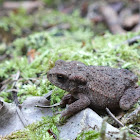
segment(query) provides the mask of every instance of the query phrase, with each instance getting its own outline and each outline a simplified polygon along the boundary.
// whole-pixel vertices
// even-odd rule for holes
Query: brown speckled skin
[[[76,61],[66,62],[62,60],[58,60],[55,64],[55,67],[50,70],[47,74],[48,80],[56,86],[69,92],[69,94],[65,95],[62,100],[61,103],[62,106],[65,106],[66,104],[70,104],[66,110],[62,112],[62,116],[66,116],[71,115],[89,106],[94,109],[104,109],[107,107],[111,109],[117,108],[119,107],[124,110],[127,110],[133,106],[133,104],[137,102],[140,97],[140,87],[137,86],[136,83],[138,80],[137,76],[135,75],[131,72],[125,69],[117,69],[105,66],[87,66],[84,64],[80,62]]]

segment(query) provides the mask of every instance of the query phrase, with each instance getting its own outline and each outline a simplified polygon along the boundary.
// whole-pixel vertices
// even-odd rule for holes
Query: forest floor
[[[20,105],[28,96],[43,96],[48,92],[53,91],[50,100],[51,105],[58,103],[66,92],[63,90],[56,87],[49,82],[47,78],[47,71],[53,67],[56,60],[61,59],[67,61],[78,60],[88,65],[103,66],[110,66],[116,68],[125,68],[135,73],[139,79],[138,83],[140,86],[140,39],[139,12],[138,1],[133,2],[131,1],[109,1],[105,3],[101,1],[97,2],[87,1],[82,0],[78,1],[58,1],[45,0],[41,1],[21,1],[22,3],[15,1],[2,1],[0,7],[1,11],[0,16],[0,63],[0,96],[4,102],[12,103],[17,99]],[[30,125],[23,130],[16,132],[11,135],[6,136],[0,139],[32,139],[36,137],[39,139],[58,139],[59,133],[58,128],[57,130],[58,115],[45,118],[35,124]],[[125,125],[140,135],[140,109],[139,109],[134,119],[128,121]],[[121,116],[118,116],[120,121],[128,119],[128,114],[139,108],[140,104],[140,99],[132,110],[123,112]],[[101,135],[93,135],[91,139],[99,139]],[[136,139],[134,135],[129,134],[130,139]],[[88,135],[91,136],[91,132],[85,134],[89,139]],[[82,138],[77,136],[77,140]],[[15,77],[18,77],[15,83]],[[115,125],[113,121],[111,125]],[[13,96],[15,93],[17,97]],[[53,132],[56,136],[54,138]],[[52,132],[48,131],[51,129]]]

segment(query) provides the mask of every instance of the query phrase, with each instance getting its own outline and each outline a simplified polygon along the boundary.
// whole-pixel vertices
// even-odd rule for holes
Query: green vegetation
[[[21,93],[28,93],[25,95],[33,95],[35,96],[43,94],[44,86],[42,92],[41,90],[43,85],[49,82],[45,78],[45,82],[39,87],[33,84],[24,86],[24,82],[29,78],[40,78],[40,84],[43,77],[43,76],[47,77],[46,76],[47,71],[54,66],[55,61],[59,59],[67,60],[71,61],[72,60],[77,60],[87,64],[88,65],[99,65],[125,68],[133,71],[137,74],[138,69],[140,66],[140,59],[138,47],[138,43],[131,46],[129,46],[126,44],[117,48],[114,46],[118,44],[137,34],[130,33],[126,35],[116,35],[112,36],[111,34],[106,34],[105,36],[93,38],[92,32],[88,30],[77,30],[72,32],[64,31],[61,36],[56,36],[56,35],[61,32],[56,30],[46,33],[45,32],[37,33],[28,37],[15,40],[13,43],[11,49],[6,52],[13,55],[13,59],[7,60],[0,64],[0,78],[4,80],[5,79],[12,76],[14,74],[19,70],[21,73],[22,81],[19,81],[20,85],[21,91],[19,95],[23,95]],[[36,50],[35,51],[35,57],[32,63],[29,63],[28,56],[28,51],[32,49]],[[48,92],[49,85],[45,90],[45,93]]]
[[[89,130],[91,131],[84,131],[80,134],[78,136],[76,140],[99,140],[100,138],[100,133],[94,130]]]
[[[140,66],[140,59],[139,42],[135,43],[130,46],[127,43],[117,47],[115,46],[118,45],[130,38],[132,38],[140,33],[129,33],[125,35],[112,35],[108,33],[102,36],[95,37],[91,29],[91,27],[88,21],[80,18],[77,11],[73,15],[69,16],[64,14],[53,11],[47,11],[47,16],[44,17],[41,11],[33,16],[28,16],[25,12],[21,10],[18,14],[19,16],[12,13],[9,18],[3,18],[0,22],[0,28],[8,34],[10,33],[19,37],[9,44],[2,43],[0,46],[7,49],[0,49],[0,55],[4,52],[12,58],[8,58],[0,63],[0,81],[3,81],[7,79],[10,81],[1,93],[0,95],[8,102],[12,102],[11,97],[11,93],[7,91],[12,88],[13,76],[20,70],[20,77],[15,86],[18,88],[18,97],[21,103],[28,96],[41,96],[53,90],[53,94],[51,96],[51,104],[58,103],[66,92],[58,88],[57,88],[48,81],[46,76],[48,70],[54,66],[56,60],[60,59],[64,60],[69,61],[75,60],[80,61],[88,65],[96,65],[109,66],[119,68],[125,68],[130,70],[137,74],[140,78],[139,70]],[[56,124],[58,116],[53,117],[45,117],[42,121],[32,125],[28,126],[24,131],[19,131],[8,137],[14,139],[21,139],[21,137],[24,139],[34,139],[38,136],[38,139],[53,139],[53,137],[47,132],[51,127],[54,134],[55,133],[58,137],[59,133],[57,129]],[[90,138],[95,139],[99,138],[99,133],[92,131],[84,132],[76,138],[79,140],[82,140],[84,135],[85,140]],[[28,35],[27,37],[23,37],[23,30],[25,26],[30,29],[34,27],[32,34]],[[51,29],[43,32],[35,32],[47,28]],[[65,25],[68,25],[65,30]],[[9,27],[9,25],[12,21],[12,23]],[[38,19],[37,21],[33,19]],[[45,27],[42,26],[45,24]]]
[[[61,32],[55,30],[49,33],[44,32],[35,34],[25,38],[18,39],[14,41],[12,47],[15,49],[8,50],[7,53],[14,55],[14,59],[6,61],[0,64],[0,76],[5,78],[9,77],[9,75],[13,74],[18,70],[22,71],[22,76],[27,78],[32,77],[36,77],[38,73],[42,73],[45,72],[53,66],[56,60],[60,59],[72,61],[70,60],[76,60],[81,61],[89,65],[101,65],[105,66],[108,65],[114,67],[119,67],[126,68],[131,70],[139,68],[140,62],[139,57],[138,42],[131,46],[128,46],[127,44],[120,46],[117,49],[115,46],[125,40],[132,37],[137,34],[130,33],[126,35],[116,35],[112,36],[111,34],[106,34],[105,36],[93,38],[92,33],[88,30],[79,30],[71,33],[67,32],[68,31],[63,32],[62,36],[56,36],[56,34]],[[29,64],[27,56],[30,49],[35,49],[36,56],[34,61]],[[25,52],[21,51],[25,49]],[[19,61],[20,58],[20,63]]]
[[[59,132],[56,125],[54,125],[58,122],[59,118],[58,119],[59,115],[58,115],[54,117],[48,117],[48,116],[43,118],[42,121],[36,122],[34,125],[34,123],[30,125],[23,130],[15,132],[10,135],[5,137],[4,140],[10,139],[10,140],[12,139],[19,140],[23,139],[22,140],[32,139],[31,140],[35,139],[33,140],[55,140],[54,135],[53,135],[54,133],[56,137],[58,138],[59,134]],[[53,134],[52,134],[51,132],[53,132]]]
[[[9,16],[10,17],[2,17],[0,21],[0,29],[1,33],[3,36],[3,41],[8,42],[15,39],[17,37],[25,36],[30,34],[34,32],[50,29],[51,30],[54,28],[58,28],[61,30],[65,29],[66,30],[73,31],[78,29],[79,28],[84,28],[91,27],[91,26],[90,22],[79,17],[79,13],[80,12],[76,11],[71,15],[67,16],[67,15],[57,11],[53,11],[49,10],[48,11],[44,10],[41,10],[36,12],[32,15],[28,15],[28,14],[24,9],[20,9],[16,11],[18,12],[11,12]]]
[[[14,39],[16,36],[20,36],[25,34],[26,32],[30,32],[26,30],[28,29],[26,28],[31,28],[32,24],[32,17],[27,15],[27,14],[24,9],[19,9],[17,13],[15,12],[11,12],[9,16],[10,17],[2,17],[0,23],[0,30],[3,37],[2,40],[6,42],[10,42],[9,41]]]

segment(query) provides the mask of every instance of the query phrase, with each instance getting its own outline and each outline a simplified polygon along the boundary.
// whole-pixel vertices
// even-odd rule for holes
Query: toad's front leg
[[[62,107],[66,107],[66,104],[70,104],[74,102],[75,101],[77,100],[69,93],[65,95],[64,95],[60,103],[61,108]]]
[[[88,97],[85,95],[81,93],[78,93],[78,100],[77,100],[68,106],[68,108],[62,112],[61,117],[62,118],[63,117],[67,117],[71,116],[76,113],[90,105],[90,101]]]

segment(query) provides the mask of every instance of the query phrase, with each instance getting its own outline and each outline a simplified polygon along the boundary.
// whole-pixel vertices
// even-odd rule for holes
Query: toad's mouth
[[[77,91],[77,88],[73,87],[73,89],[71,86],[67,86],[61,85],[62,86],[57,86],[60,88],[68,92],[72,93]]]
[[[73,93],[77,92],[77,88],[74,87],[74,88],[69,89],[70,94],[71,93]]]

